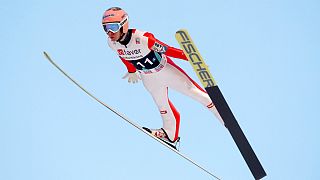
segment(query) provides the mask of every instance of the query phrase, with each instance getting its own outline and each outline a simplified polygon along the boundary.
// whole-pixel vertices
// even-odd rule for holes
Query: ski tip
[[[48,53],[45,51],[43,51],[43,54],[47,57],[48,57]]]
[[[51,60],[51,59],[47,52],[45,51],[43,51],[44,56],[49,60]]]
[[[187,32],[187,29],[183,28],[182,28],[177,31],[175,32],[177,33],[182,32],[180,31]]]

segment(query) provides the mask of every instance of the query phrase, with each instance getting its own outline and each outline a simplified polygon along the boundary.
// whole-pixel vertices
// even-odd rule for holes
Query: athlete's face
[[[120,39],[121,33],[120,31],[119,31],[115,33],[114,33],[110,31],[107,33],[107,34],[111,40],[112,41],[116,41]]]

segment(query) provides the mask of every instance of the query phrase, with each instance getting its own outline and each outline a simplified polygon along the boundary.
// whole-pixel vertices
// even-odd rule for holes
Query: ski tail
[[[229,131],[233,139],[241,153],[251,172],[255,179],[261,179],[266,176],[266,173],[263,168],[260,162],[250,144],[233,114],[231,110],[223,96],[218,86],[213,86],[215,87],[211,87],[205,88],[216,107],[220,115],[225,122],[225,126]]]
[[[189,34],[186,29],[182,29],[177,31],[175,36],[180,46],[184,52],[198,77],[217,109],[231,135],[255,179],[260,179],[267,175],[243,132],[238,123],[222,94],[216,82],[210,72],[208,67],[204,61],[197,48],[191,38]]]

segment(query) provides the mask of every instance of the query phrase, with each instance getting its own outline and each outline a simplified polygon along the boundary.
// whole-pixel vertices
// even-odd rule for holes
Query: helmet
[[[118,7],[111,7],[105,11],[103,15],[102,22],[103,25],[107,23],[119,23],[121,29],[122,28],[122,33],[127,33],[128,31],[129,26],[128,19],[128,15],[125,11]]]

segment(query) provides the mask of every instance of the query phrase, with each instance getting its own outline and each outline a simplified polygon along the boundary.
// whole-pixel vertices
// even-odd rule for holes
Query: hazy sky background
[[[67,79],[44,58],[43,51],[47,51],[60,66],[89,91],[106,103],[140,125],[158,129],[162,123],[159,113],[151,97],[141,83],[132,85],[121,79],[127,70],[113,51],[108,48],[106,36],[101,26],[101,18],[104,10],[112,6],[120,6],[129,13],[130,27],[152,32],[157,38],[174,47],[179,47],[173,34],[180,28],[187,28],[204,58],[244,132],[268,174],[265,180],[315,180],[320,179],[319,169],[320,165],[319,118],[320,84],[320,2],[316,0],[273,0],[177,1],[146,1],[78,1],[2,0],[0,8],[1,31],[0,60],[0,81],[2,85],[0,91],[0,180],[114,180],[151,179],[156,180],[171,179],[210,179],[210,177],[191,164],[130,125],[89,97]],[[246,164],[227,130],[221,126],[216,118],[198,103],[183,95],[169,89],[169,97],[181,114],[181,151],[224,180],[247,180],[253,178]],[[198,82],[199,82],[189,63],[178,59],[173,60]]]

